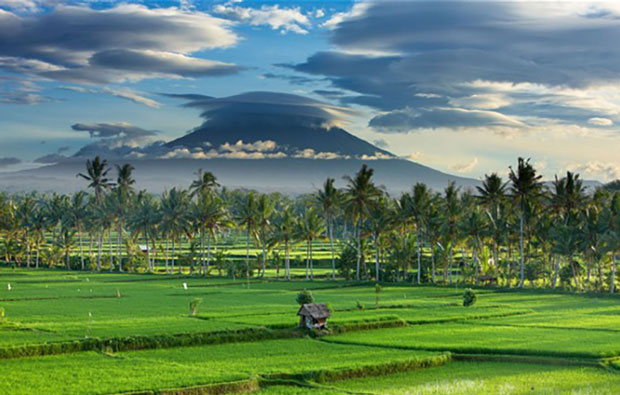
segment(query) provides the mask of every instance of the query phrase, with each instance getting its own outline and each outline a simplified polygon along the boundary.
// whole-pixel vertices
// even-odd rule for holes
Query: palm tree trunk
[[[356,280],[360,282],[360,273],[361,251],[361,225],[362,221],[361,220],[361,215],[358,221],[356,232],[357,244],[357,250],[356,271]]]
[[[39,268],[39,264],[40,250],[40,242],[41,241],[37,240],[36,247],[35,268],[37,269]]]
[[[328,223],[328,228],[330,247],[331,251],[332,271],[332,280],[336,280],[335,271],[335,256],[334,252],[333,233],[333,226],[329,220]]]
[[[207,237],[207,259],[206,264],[207,265],[203,264],[203,274],[205,277],[207,273],[206,268],[210,265],[211,255],[211,248],[210,250],[211,242],[211,238],[209,237]]]
[[[122,272],[122,241],[123,243],[122,228],[123,230],[122,222],[119,222],[119,225],[117,239],[118,244],[117,249],[118,258],[119,272]]]
[[[108,229],[108,241],[109,245],[110,263],[110,269],[108,270],[112,271],[114,266],[113,260],[114,258],[114,253],[112,241],[112,227],[111,225]]]
[[[265,235],[264,226],[261,233],[262,249],[262,270],[261,277],[264,277],[265,273],[266,263],[266,250]]]
[[[206,277],[206,273],[205,252],[205,243],[204,226],[201,225],[200,229],[201,249],[201,253],[202,271],[202,275]]]
[[[554,259],[555,264],[554,265],[554,275],[552,284],[552,288],[555,289],[556,289],[559,275],[559,270],[560,262],[557,256],[555,256]]]
[[[520,218],[520,280],[519,278],[520,283],[519,285],[522,289],[524,286],[524,237],[523,232],[524,222],[524,218],[523,207],[521,207]]]
[[[167,273],[171,273],[169,271],[169,239],[170,238],[166,237],[166,242],[165,261],[165,269]]]
[[[436,271],[435,267],[434,250],[434,246],[431,245],[431,261],[432,277],[432,281],[434,285],[436,282]]]
[[[82,241],[82,239],[81,234],[82,236],[80,223],[78,220],[77,226],[77,230],[78,234],[77,234],[79,246],[80,256],[81,266],[81,270],[84,271],[85,266],[84,259]]]
[[[151,259],[150,254],[149,240],[147,227],[145,226],[143,230],[144,240],[145,245],[146,247],[146,251],[148,266],[148,271],[151,272],[153,271]]]
[[[290,280],[290,256],[289,243],[287,239],[285,242],[285,265],[286,279],[289,280]]]
[[[453,251],[452,242],[450,245],[449,252],[448,269],[449,285],[452,285],[453,281],[452,278],[453,258]]]
[[[310,250],[309,253],[310,253],[309,257],[310,265],[310,277],[312,281],[313,279],[313,249],[312,240],[310,240],[309,243]]]
[[[374,235],[375,249],[375,277],[377,282],[381,281],[380,280],[379,269],[379,252],[378,239],[378,235],[376,234]]]
[[[480,270],[479,265],[477,254],[477,248],[475,245],[473,248],[473,263],[475,266],[475,276],[476,286],[480,285],[479,284],[479,274]]]
[[[610,289],[610,293],[614,294],[613,293],[615,292],[615,287],[616,267],[616,263],[615,259],[616,259],[615,253],[613,254],[612,255],[612,266],[611,270]]]
[[[246,236],[246,279],[248,286],[249,284],[249,254],[250,234],[250,229],[248,225]]]
[[[97,271],[101,271],[102,261],[101,263],[102,258],[103,240],[103,231],[99,234],[98,241],[98,247],[97,266]]]
[[[305,279],[308,280],[309,278],[309,243],[307,243],[306,248],[306,262],[305,275]]]
[[[421,235],[418,229],[417,240],[417,283],[421,285]]]
[[[175,238],[173,235],[172,240],[172,246],[171,265],[171,274],[174,274],[175,266]]]

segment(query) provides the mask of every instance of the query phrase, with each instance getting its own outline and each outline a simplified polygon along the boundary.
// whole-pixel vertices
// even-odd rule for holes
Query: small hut
[[[331,315],[331,311],[327,308],[326,304],[320,303],[308,303],[301,306],[297,314],[300,318],[299,327],[306,327],[309,329],[317,328],[315,329],[325,329],[327,326],[327,320]]]

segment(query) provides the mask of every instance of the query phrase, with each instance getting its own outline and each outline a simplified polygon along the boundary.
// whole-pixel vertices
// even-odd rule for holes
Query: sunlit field
[[[276,281],[272,276],[261,279],[200,278],[181,275],[94,273],[48,270],[1,269],[0,274],[0,306],[3,316],[0,326],[0,393],[99,393],[179,391],[190,388],[203,393],[234,393],[252,391],[268,394],[345,393],[409,394],[526,393],[617,393],[620,389],[620,372],[616,359],[620,357],[620,307],[616,296],[595,294],[551,293],[538,290],[476,289],[477,303],[467,308],[462,305],[463,288],[385,283],[378,294],[373,283],[321,280]],[[328,304],[333,312],[327,333],[313,333],[298,329],[296,294],[302,290],[310,290],[316,302]],[[190,302],[200,300],[197,311],[190,313]]]

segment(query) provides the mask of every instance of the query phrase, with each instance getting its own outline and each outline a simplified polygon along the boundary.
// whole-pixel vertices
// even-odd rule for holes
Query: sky
[[[273,92],[299,96],[338,112],[334,119],[349,132],[399,156],[450,173],[478,179],[494,171],[504,175],[519,156],[528,157],[547,180],[568,170],[579,172],[583,178],[604,181],[620,178],[620,45],[620,3],[581,1],[371,1],[108,1],[0,0],[0,172],[51,163],[95,143],[141,145],[178,138],[202,123],[201,111],[186,102],[196,97],[224,98],[255,92]]]

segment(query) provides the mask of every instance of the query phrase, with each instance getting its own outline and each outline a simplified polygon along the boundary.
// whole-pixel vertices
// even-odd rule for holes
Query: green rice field
[[[156,274],[129,274],[13,269],[3,268],[0,273],[0,394],[216,393],[307,394],[484,394],[563,393],[612,394],[620,392],[620,299],[615,296],[596,294],[552,293],[548,291],[482,288],[476,290],[477,303],[467,308],[462,305],[463,288],[385,283],[377,299],[374,283],[353,283],[342,280],[284,281],[271,278],[234,281],[228,278]],[[332,312],[328,331],[317,333],[298,329],[296,294],[302,290],[310,290],[316,302],[327,303]],[[199,300],[196,314],[190,314],[190,302]]]

